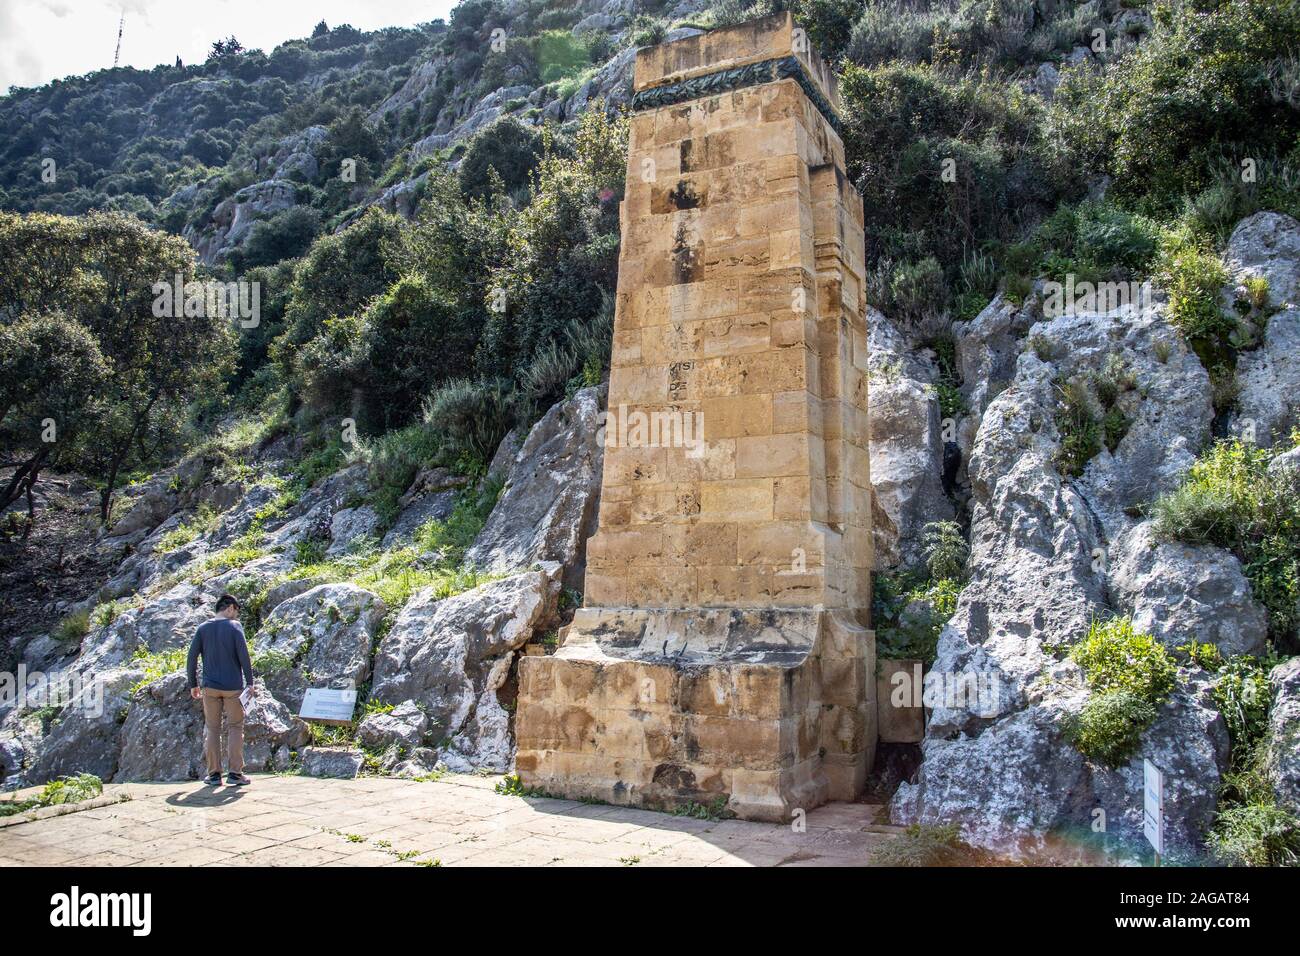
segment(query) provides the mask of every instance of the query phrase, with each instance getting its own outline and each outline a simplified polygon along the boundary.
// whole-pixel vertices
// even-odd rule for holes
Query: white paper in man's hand
[[[247,685],[240,695],[240,702],[242,707],[246,709],[250,706],[256,694],[256,690],[254,685]]]

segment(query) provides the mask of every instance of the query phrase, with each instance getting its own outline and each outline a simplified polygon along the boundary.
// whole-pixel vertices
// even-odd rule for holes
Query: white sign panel
[[[299,715],[303,719],[334,723],[346,723],[351,722],[356,705],[357,691],[352,689],[308,688],[305,693]]]
[[[1144,834],[1159,855],[1164,853],[1163,840],[1163,796],[1164,792],[1163,773],[1148,760],[1144,760]]]

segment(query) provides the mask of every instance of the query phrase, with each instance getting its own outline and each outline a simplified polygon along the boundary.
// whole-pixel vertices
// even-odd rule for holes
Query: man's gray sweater
[[[203,686],[219,690],[241,690],[245,684],[253,685],[254,678],[246,640],[241,625],[234,620],[218,617],[199,626],[190,645],[187,662],[187,674],[190,688],[198,687],[197,672],[197,660],[201,657],[203,661]]]

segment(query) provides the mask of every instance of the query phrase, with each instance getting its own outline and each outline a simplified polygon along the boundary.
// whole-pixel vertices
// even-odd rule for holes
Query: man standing
[[[188,653],[187,673],[192,699],[203,699],[206,738],[205,750],[208,775],[204,782],[211,786],[220,786],[222,765],[220,744],[222,713],[226,718],[228,741],[228,786],[243,786],[252,782],[243,772],[243,731],[244,711],[240,696],[245,683],[252,688],[254,680],[246,639],[238,617],[240,608],[237,600],[231,594],[222,594],[216,604],[217,616],[197,628]],[[201,690],[197,678],[197,660],[203,659],[203,677]]]

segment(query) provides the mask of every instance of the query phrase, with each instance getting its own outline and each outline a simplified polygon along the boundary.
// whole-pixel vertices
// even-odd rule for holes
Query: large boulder
[[[1113,548],[1109,579],[1112,599],[1122,611],[1130,615],[1139,631],[1151,634],[1171,649],[1193,641],[1215,644],[1224,655],[1263,654],[1267,649],[1268,616],[1255,600],[1237,558],[1220,548],[1157,541],[1150,522],[1144,522],[1123,534]]]
[[[1300,421],[1300,310],[1292,306],[1268,317],[1260,347],[1239,354],[1236,373],[1238,396],[1232,423],[1232,432],[1250,437],[1261,447],[1270,447],[1285,440]]]
[[[130,690],[143,675],[142,671],[130,668],[119,668],[95,675],[81,687],[81,692],[67,703],[41,743],[38,754],[32,762],[26,778],[28,784],[44,783],[62,776],[85,772],[92,773],[104,780],[112,779],[117,770],[118,749],[123,716],[130,704]]]
[[[108,626],[93,630],[83,639],[81,653],[73,667],[83,675],[97,674],[126,663],[137,650],[152,653],[187,648],[198,626],[214,617],[216,593],[188,583],[180,583],[156,598],[142,605],[124,610]]]
[[[1130,305],[1104,314],[1069,315],[1035,325],[1031,334],[1044,338],[1053,353],[1049,364],[1057,380],[1103,373],[1108,363],[1119,364],[1132,386],[1121,391],[1115,406],[1129,419],[1127,430],[1113,452],[1103,447],[1087,465],[1078,485],[1109,539],[1114,539],[1133,522],[1132,513],[1162,494],[1174,490],[1208,440],[1214,415],[1208,376],[1196,355],[1183,344],[1181,337],[1169,321],[1163,303],[1153,303],[1139,310]]]
[[[397,517],[383,538],[382,545],[385,549],[401,546],[410,542],[421,527],[431,520],[443,521],[450,515],[454,507],[458,491],[466,485],[466,479],[445,468],[438,467],[421,470],[398,503],[400,510]]]
[[[999,294],[975,318],[967,322],[954,323],[955,356],[964,398],[974,414],[980,416],[999,392],[1009,385],[1015,374],[1018,357],[1023,350],[1023,341],[1029,329],[1041,317],[1033,299],[1019,307]]]
[[[123,725],[115,781],[182,780],[201,778],[205,773],[202,702],[191,698],[185,674],[176,672],[151,683],[137,692]],[[263,689],[246,711],[244,727],[246,769],[257,770],[285,763],[289,752],[304,746],[309,737],[308,727]]]
[[[1267,278],[1269,304],[1274,307],[1299,306],[1298,289],[1300,285],[1300,223],[1288,215],[1264,211],[1242,219],[1234,229],[1223,256],[1226,265],[1238,282],[1252,276]]]
[[[557,561],[563,568],[564,585],[581,589],[585,568],[586,540],[594,533],[598,509],[603,458],[601,445],[603,389],[589,388],[578,391],[573,397],[552,407],[530,432],[517,453],[505,487],[484,528],[465,556],[468,562],[489,572],[503,574],[527,568],[540,561]]]
[[[415,702],[407,701],[394,707],[391,711],[371,714],[361,721],[357,729],[357,740],[364,746],[374,749],[381,749],[396,745],[401,748],[403,753],[411,753],[422,745],[429,725],[428,719]]]
[[[163,486],[151,485],[131,501],[129,509],[112,523],[107,534],[112,537],[124,537],[141,531],[150,532],[174,513],[179,505],[178,496]]]
[[[991,399],[976,435],[969,468],[972,492],[970,580],[938,642],[937,657],[928,679],[938,687],[922,747],[924,757],[916,780],[900,787],[890,807],[899,823],[958,823],[967,841],[1003,853],[1056,853],[1062,832],[1090,832],[1100,807],[1117,850],[1140,839],[1141,757],[1117,770],[1090,765],[1065,738],[1065,726],[1088,697],[1078,670],[1061,652],[1086,634],[1092,621],[1114,614],[1106,586],[1107,546],[1135,524],[1128,512],[1176,483],[1207,437],[1210,418],[1208,379],[1194,356],[1175,343],[1176,335],[1158,307],[1140,315],[1128,309],[1105,315],[1063,316],[1032,328],[1051,347],[1021,352],[1010,385]],[[1164,768],[1180,821],[1168,837],[1172,856],[1196,853],[1211,818],[1221,773],[1226,766],[1227,737],[1220,719],[1195,675],[1183,674],[1180,687],[1142,738],[1141,752]],[[1060,379],[1099,369],[1115,353],[1134,377],[1123,408],[1133,424],[1113,454],[1103,448],[1077,479],[1064,477],[1057,464],[1061,440],[1055,413]],[[1159,340],[1171,343],[1164,363],[1156,355]]]
[[[1252,436],[1257,444],[1264,448],[1284,439],[1300,421],[1297,415],[1300,391],[1300,281],[1300,222],[1287,215],[1262,211],[1244,219],[1234,229],[1223,258],[1234,278],[1228,289],[1259,276],[1268,281],[1268,307],[1278,310],[1267,318],[1261,347],[1240,353],[1237,366],[1238,399],[1233,431]],[[1230,307],[1231,293],[1225,293],[1225,307]]]
[[[342,748],[308,747],[303,750],[301,768],[302,773],[307,776],[329,778],[352,779],[358,776],[362,768],[364,760],[363,755],[356,751]]]
[[[375,594],[351,583],[319,585],[279,603],[264,621],[254,640],[254,652],[258,656],[263,678],[276,696],[296,711],[300,708],[305,690],[310,686],[355,688],[370,676],[370,654],[377,633],[386,611],[383,601]]]
[[[1267,759],[1270,774],[1278,801],[1300,815],[1300,657],[1295,657],[1276,666],[1270,673],[1270,683],[1273,696],[1267,747]]]
[[[361,505],[356,507],[341,509],[333,514],[330,525],[330,534],[331,542],[326,552],[327,557],[336,557],[362,546],[367,542],[376,543],[381,522],[374,508],[368,505]]]
[[[903,334],[881,314],[873,311],[869,318],[869,448],[876,561],[878,567],[914,566],[922,562],[921,529],[929,522],[953,519],[954,510],[942,487],[942,470],[944,453],[938,400],[931,385],[936,375],[928,362],[921,360]]]
[[[1115,769],[1091,763],[1066,740],[1066,727],[1088,698],[1076,668],[1068,662],[1053,664],[1022,707],[999,721],[968,728],[945,739],[927,739],[919,781],[901,785],[890,807],[894,822],[930,824],[959,823],[966,840],[1003,856],[1072,863],[1086,860],[1085,851],[1103,849],[1119,859],[1136,860],[1146,852],[1142,825],[1144,759],[1149,759],[1165,774],[1166,856],[1175,861],[1191,861],[1201,857],[1205,834],[1212,824],[1222,775],[1228,768],[1229,740],[1224,722],[1212,702],[1209,684],[1189,671],[1180,672],[1180,687],[1159,710],[1156,721],[1144,732],[1141,750],[1126,764]]]
[[[454,597],[439,599],[431,587],[415,594],[398,616],[377,651],[371,698],[382,703],[414,702],[429,719],[428,736],[440,743],[441,757],[455,771],[482,767],[503,772],[513,764],[513,748],[508,715],[499,698],[520,648],[556,613],[559,584],[558,567],[550,562],[542,568],[486,584]]]

